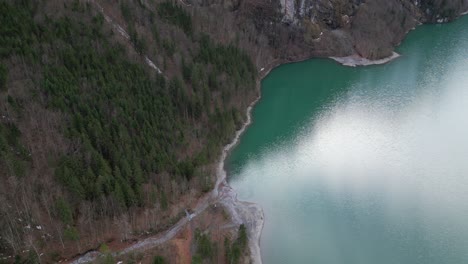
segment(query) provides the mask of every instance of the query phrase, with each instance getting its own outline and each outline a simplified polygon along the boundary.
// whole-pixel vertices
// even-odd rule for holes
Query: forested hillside
[[[254,97],[256,69],[245,52],[229,44],[219,44],[193,28],[190,15],[172,1],[153,4],[157,13],[142,6],[121,2],[119,7],[128,27],[131,43],[126,43],[91,2],[79,1],[21,1],[0,1],[0,4],[0,235],[0,251],[5,255],[17,255],[23,258],[37,258],[36,253],[46,252],[45,260],[54,261],[97,247],[109,238],[127,239],[141,232],[156,232],[176,221],[190,201],[211,188],[214,177],[210,166],[218,156],[221,148],[240,125],[243,118],[241,112],[246,103],[239,103],[241,97]],[[143,23],[153,32],[149,37],[137,34],[136,12],[144,12],[149,19]],[[162,75],[144,63],[145,54],[162,57]],[[165,26],[186,40],[185,45],[159,33],[158,28]]]
[[[460,0],[433,0],[421,1],[399,0],[302,0],[133,0],[0,0],[0,262],[51,262],[68,259],[112,242],[128,243],[166,229],[184,216],[203,194],[212,189],[215,178],[216,163],[222,148],[244,121],[245,108],[258,96],[258,79],[278,64],[312,57],[351,56],[379,59],[389,55],[409,30],[421,22],[445,22],[454,19],[468,8],[468,2]],[[224,252],[228,259],[239,259],[239,248],[228,244],[223,248],[224,237],[211,234],[220,249],[216,254],[200,254],[212,259]],[[195,238],[204,245],[212,245],[207,234]],[[238,227],[233,227],[231,240],[235,241]]]

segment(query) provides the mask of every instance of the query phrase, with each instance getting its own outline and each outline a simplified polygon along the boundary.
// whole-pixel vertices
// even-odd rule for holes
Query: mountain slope
[[[0,94],[2,117],[0,130],[1,176],[1,216],[2,251],[19,254],[25,249],[32,248],[66,257],[96,246],[113,237],[125,239],[147,230],[161,230],[181,216],[188,203],[213,184],[209,164],[216,158],[218,151],[243,120],[240,114],[241,104],[235,105],[234,100],[254,93],[255,70],[246,54],[234,47],[214,44],[206,35],[193,37],[193,54],[190,61],[168,66],[166,76],[158,75],[143,63],[142,47],[123,42],[99,12],[90,4],[73,1],[61,5],[52,3],[41,5],[35,1],[1,2],[1,26],[2,67],[6,81]],[[171,3],[164,3],[168,13],[186,13]],[[159,47],[170,50],[173,43],[163,38]],[[171,52],[167,50],[164,59],[172,60]],[[232,83],[223,87],[220,82]],[[146,213],[142,218],[142,208]]]
[[[245,109],[258,94],[256,85],[257,75],[280,63],[318,56],[346,56],[355,54],[372,59],[387,57],[409,30],[421,22],[450,21],[468,8],[468,0],[436,0],[415,2],[404,0],[336,0],[270,1],[262,0],[122,1],[106,0],[82,1],[74,0],[64,1],[2,0],[0,5],[0,252],[5,256],[17,255],[35,262],[42,252],[41,261],[50,262],[80,254],[109,241],[126,241],[163,230],[185,215],[185,210],[213,186],[217,159],[221,149],[243,122]]]

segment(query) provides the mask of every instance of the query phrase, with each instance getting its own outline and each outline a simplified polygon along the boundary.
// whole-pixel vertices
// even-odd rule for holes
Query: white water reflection
[[[267,223],[262,240],[267,252],[266,263],[308,263],[312,261],[319,263],[386,263],[465,263],[468,259],[468,125],[468,60],[464,57],[452,57],[451,62],[443,65],[427,65],[433,62],[417,56],[402,67],[391,67],[384,80],[377,80],[365,71],[345,94],[341,94],[334,102],[323,106],[321,111],[300,132],[293,142],[283,141],[279,145],[271,146],[260,157],[251,157],[239,172],[233,184],[243,199],[259,202],[265,209]],[[458,54],[468,55],[467,48],[457,46]],[[271,243],[273,239],[282,239],[277,243]]]
[[[278,177],[281,182],[282,175],[294,174],[294,180],[308,182],[312,177],[328,183],[326,185],[333,190],[338,191],[343,188],[360,190],[384,186],[385,192],[395,198],[402,195],[423,195],[420,200],[444,203],[449,197],[468,198],[467,178],[464,174],[468,171],[468,69],[468,63],[461,65],[454,65],[450,75],[436,84],[445,83],[445,88],[431,89],[425,84],[425,88],[421,93],[414,95],[419,99],[404,103],[400,98],[408,94],[389,96],[385,93],[376,98],[368,98],[358,89],[351,89],[351,93],[327,108],[294,143],[269,150],[268,155],[259,160],[251,160],[240,174],[257,175],[272,175],[262,180],[269,181]]]

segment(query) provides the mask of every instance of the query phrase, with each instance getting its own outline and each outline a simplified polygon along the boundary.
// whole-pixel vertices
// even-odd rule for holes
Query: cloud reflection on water
[[[468,142],[468,63],[468,47],[461,45],[453,53],[450,63],[435,65],[418,56],[405,62],[405,67],[389,67],[384,80],[376,80],[371,71],[364,71],[358,79],[350,83],[350,89],[328,104],[303,127],[292,140],[284,140],[269,147],[260,155],[250,158],[242,167],[232,184],[243,199],[259,202],[265,208],[266,224],[262,242],[282,238],[281,243],[263,243],[269,253],[266,263],[281,263],[284,259],[281,252],[292,252],[294,264],[314,260],[318,263],[376,263],[410,263],[459,263],[468,261],[468,254],[465,247],[468,242]]]

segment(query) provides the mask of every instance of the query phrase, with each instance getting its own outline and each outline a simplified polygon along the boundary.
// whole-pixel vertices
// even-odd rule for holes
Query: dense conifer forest
[[[19,255],[23,249],[39,249],[61,245],[49,259],[59,258],[68,251],[75,252],[99,243],[112,227],[110,223],[124,218],[130,233],[151,229],[156,231],[175,221],[180,214],[171,210],[171,204],[179,204],[179,198],[194,190],[199,193],[208,191],[212,187],[213,175],[210,167],[216,160],[222,148],[243,121],[242,106],[234,100],[254,94],[256,70],[246,53],[232,44],[215,43],[208,35],[198,32],[193,26],[190,14],[172,2],[160,2],[153,12],[141,5],[119,3],[122,15],[126,22],[131,44],[119,40],[119,36],[90,2],[72,1],[45,4],[40,1],[23,0],[18,1],[0,1],[0,182],[0,251]],[[181,33],[190,43],[182,44],[159,33],[159,29],[167,25]],[[153,33],[149,37],[138,33],[137,11],[147,14],[150,19],[145,25]],[[161,75],[143,62],[145,54],[162,57]],[[147,208],[157,224],[142,224],[138,217]]]
[[[217,163],[223,146],[231,140],[235,132],[243,123],[248,105],[259,95],[258,80],[277,64],[317,57],[335,57],[358,56],[369,59],[381,59],[390,55],[409,30],[421,23],[452,20],[468,8],[465,2],[457,0],[431,1],[385,0],[364,1],[356,0],[307,0],[298,5],[295,1],[246,0],[5,0],[0,0],[0,262],[34,263],[38,261],[48,263],[72,258],[90,251],[108,252],[107,243],[132,243],[145,237],[160,234],[186,216],[215,184]],[[192,241],[194,263],[222,260],[226,263],[242,262],[246,231],[234,226],[224,244],[224,234],[206,233],[202,230]],[[220,221],[230,221],[220,207],[207,210],[221,217]],[[154,263],[161,263],[162,258],[154,257]]]

